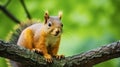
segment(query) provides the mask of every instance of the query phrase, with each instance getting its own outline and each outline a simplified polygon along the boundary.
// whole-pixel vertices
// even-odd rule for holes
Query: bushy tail
[[[17,44],[18,39],[22,31],[27,27],[33,24],[37,23],[39,22],[28,21],[25,23],[20,24],[18,28],[16,29],[14,29],[16,30],[12,32],[9,39],[9,42],[13,44]]]

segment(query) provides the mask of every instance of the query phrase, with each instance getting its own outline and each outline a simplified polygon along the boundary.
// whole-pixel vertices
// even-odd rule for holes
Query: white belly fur
[[[55,45],[58,38],[59,37],[53,36],[48,36],[47,40],[46,41],[46,46],[51,46],[51,47]]]

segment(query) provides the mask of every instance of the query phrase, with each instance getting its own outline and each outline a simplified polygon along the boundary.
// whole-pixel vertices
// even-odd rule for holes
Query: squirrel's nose
[[[55,37],[56,36],[60,33],[60,31],[56,31]]]
[[[59,34],[60,31],[56,31],[56,34]]]

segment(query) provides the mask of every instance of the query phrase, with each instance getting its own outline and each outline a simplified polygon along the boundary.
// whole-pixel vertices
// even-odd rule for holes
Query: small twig
[[[11,1],[12,0],[8,0],[4,6],[5,7],[7,7]]]
[[[28,11],[24,2],[24,0],[20,0],[21,3],[27,15],[27,18],[30,19],[31,19],[30,13]]]
[[[7,16],[15,22],[15,23],[20,24],[20,21],[9,12],[4,6],[0,5],[0,9],[4,14],[5,12],[6,17]]]

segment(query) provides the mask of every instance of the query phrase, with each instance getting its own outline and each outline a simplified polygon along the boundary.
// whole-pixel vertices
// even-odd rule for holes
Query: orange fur
[[[20,39],[19,37],[20,41],[17,42],[18,45],[23,46],[26,48],[30,49],[30,51],[33,47],[32,48],[33,40],[33,34],[31,30],[29,29],[25,29],[27,30],[24,30],[23,34],[22,32]]]

